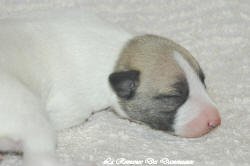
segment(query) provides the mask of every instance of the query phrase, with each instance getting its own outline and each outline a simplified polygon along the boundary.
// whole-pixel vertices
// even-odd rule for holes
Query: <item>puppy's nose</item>
[[[184,130],[184,131],[181,135],[181,136],[188,137],[199,137],[205,134],[214,128],[216,128],[221,123],[221,119],[218,111],[215,107],[211,106],[208,106],[204,108],[195,118],[185,125]]]
[[[218,119],[212,120],[208,123],[209,128],[211,129],[216,128],[219,124],[220,126],[221,121],[220,117],[216,118]]]

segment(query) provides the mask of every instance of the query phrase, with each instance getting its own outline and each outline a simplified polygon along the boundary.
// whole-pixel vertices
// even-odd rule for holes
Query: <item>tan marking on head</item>
[[[121,53],[119,59],[115,68],[115,71],[137,70],[140,71],[140,85],[137,91],[149,92],[150,94],[153,90],[158,92],[156,93],[164,93],[170,91],[172,86],[178,79],[181,79],[186,76],[181,68],[174,59],[172,55],[174,50],[175,51],[179,52],[190,64],[198,73],[199,69],[199,65],[187,50],[174,42],[166,38],[153,35],[144,35],[142,36],[138,36],[132,39],[126,44]]]

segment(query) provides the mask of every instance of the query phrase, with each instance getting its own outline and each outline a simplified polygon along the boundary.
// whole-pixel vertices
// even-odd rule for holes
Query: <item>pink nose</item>
[[[204,110],[200,112],[200,114],[188,123],[185,126],[184,132],[182,135],[182,136],[187,137],[199,137],[205,134],[211,130],[212,129],[216,127],[221,124],[221,119],[218,111],[215,107],[209,106],[204,109]]]

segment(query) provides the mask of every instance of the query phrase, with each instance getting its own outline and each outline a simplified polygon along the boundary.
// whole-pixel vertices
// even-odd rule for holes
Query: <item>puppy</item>
[[[23,166],[57,166],[62,165],[54,157],[56,144],[55,139],[55,131],[80,124],[94,112],[108,107],[112,108],[122,117],[145,123],[155,129],[164,130],[183,137],[198,137],[206,133],[220,124],[220,117],[215,105],[206,92],[204,81],[205,77],[199,65],[186,49],[168,39],[153,35],[134,36],[118,28],[105,23],[93,16],[84,14],[81,10],[47,11],[21,14],[0,20],[0,135],[0,151],[22,151],[24,159]]]

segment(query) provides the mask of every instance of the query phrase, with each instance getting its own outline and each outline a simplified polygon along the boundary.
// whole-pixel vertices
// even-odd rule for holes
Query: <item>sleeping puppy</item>
[[[24,159],[23,166],[62,166],[54,157],[56,144],[55,139],[55,131],[80,124],[94,112],[109,107],[113,108],[119,116],[143,123],[153,128],[170,132],[175,135],[186,137],[199,137],[206,133],[220,124],[220,117],[215,105],[206,92],[203,73],[199,65],[186,49],[166,38],[153,35],[134,36],[118,28],[105,23],[91,15],[87,15],[79,10],[49,11],[19,14],[0,20],[0,135],[0,151],[22,151]]]

